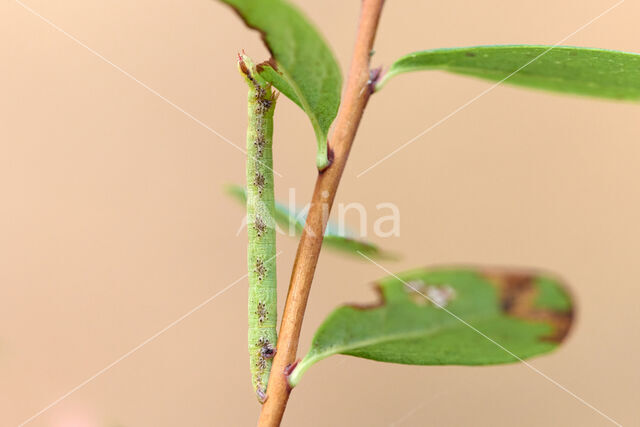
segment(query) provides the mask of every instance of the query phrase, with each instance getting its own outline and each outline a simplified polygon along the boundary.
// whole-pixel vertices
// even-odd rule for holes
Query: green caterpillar
[[[247,158],[246,168],[247,180],[247,208],[249,295],[248,303],[249,321],[248,342],[252,383],[259,401],[263,403],[266,398],[266,388],[275,350],[277,335],[276,326],[277,312],[276,269],[276,248],[275,211],[272,150],[273,116],[277,94],[272,90],[272,86],[260,76],[251,60],[244,55],[239,55],[239,69],[249,86],[248,101]]]

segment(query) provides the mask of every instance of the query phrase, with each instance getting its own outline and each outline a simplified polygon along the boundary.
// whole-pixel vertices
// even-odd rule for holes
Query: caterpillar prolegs
[[[247,182],[247,210],[249,294],[248,302],[249,320],[248,342],[252,383],[258,399],[262,404],[266,397],[266,388],[277,338],[276,325],[277,313],[276,266],[276,248],[275,211],[272,150],[273,116],[277,94],[272,90],[272,86],[260,76],[251,60],[244,55],[239,55],[239,68],[249,86],[248,99],[247,160],[246,166]]]

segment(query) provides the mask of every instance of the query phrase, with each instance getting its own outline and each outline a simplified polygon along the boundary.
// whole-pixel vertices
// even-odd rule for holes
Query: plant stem
[[[359,123],[375,83],[371,82],[369,62],[375,36],[384,0],[362,0],[361,13],[354,51],[345,91],[329,149],[333,155],[332,164],[318,175],[305,226],[299,244],[294,264],[277,343],[277,350],[267,388],[267,399],[262,408],[258,425],[262,427],[274,427],[280,425],[291,390],[287,378],[287,372],[296,360],[299,338],[310,289],[321,248],[329,213],[354,140]]]

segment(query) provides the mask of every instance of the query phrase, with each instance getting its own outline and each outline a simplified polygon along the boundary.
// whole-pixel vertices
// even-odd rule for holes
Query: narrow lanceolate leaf
[[[323,241],[323,245],[334,250],[354,255],[361,253],[369,257],[379,259],[385,258],[390,260],[397,257],[389,252],[384,251],[376,245],[350,236],[345,232],[341,232],[340,228],[330,222],[327,227]],[[287,233],[300,234],[304,228],[305,222],[305,216],[295,211],[291,210],[283,204],[276,201],[275,206],[274,217],[275,223],[279,226]],[[246,192],[245,188],[235,185],[228,185],[227,190],[228,194],[243,204],[246,204]]]
[[[263,40],[272,55],[272,59],[259,65],[258,70],[262,77],[301,107],[309,117],[316,135],[318,147],[317,164],[320,169],[324,169],[329,163],[327,152],[327,137],[329,128],[336,116],[339,107],[342,78],[339,66],[332,52],[319,32],[298,9],[285,0],[220,0],[232,7],[243,19],[248,26],[261,32]]]
[[[483,46],[429,50],[406,55],[395,62],[377,85],[378,90],[395,75],[412,71],[427,70],[440,70],[478,77],[498,82],[504,79],[504,83],[558,92],[621,100],[640,101],[640,54],[590,48],[517,45],[505,45],[503,46]]]
[[[305,371],[313,364],[331,355],[342,354],[386,362],[419,365],[488,365],[514,362],[553,350],[564,340],[571,326],[573,309],[570,296],[558,280],[545,275],[509,270],[466,268],[432,268],[415,270],[385,278],[378,285],[382,301],[372,306],[343,306],[332,312],[315,334],[310,351],[296,367],[289,379],[292,386],[296,385]]]

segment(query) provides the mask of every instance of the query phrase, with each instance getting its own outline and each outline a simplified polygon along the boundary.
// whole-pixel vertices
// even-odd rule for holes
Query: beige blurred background
[[[244,145],[246,87],[235,69],[235,53],[243,48],[255,59],[267,59],[256,33],[247,31],[232,12],[213,0],[65,1],[23,0],[41,19],[13,0],[0,5],[0,426],[17,426],[79,385],[83,386],[30,422],[29,426],[80,427],[251,426],[260,410],[250,389],[246,348],[246,279],[116,364],[116,360],[245,274],[245,237],[236,235],[244,210],[223,195],[223,184],[244,182],[244,157],[240,151],[148,90],[142,83],[236,144]],[[371,99],[338,195],[338,202],[362,202],[368,209],[370,234],[378,202],[394,202],[401,210],[401,237],[372,240],[405,256],[384,266],[397,271],[421,265],[465,262],[541,267],[559,272],[570,282],[580,304],[577,326],[563,349],[532,361],[534,366],[586,402],[624,425],[639,425],[638,325],[640,218],[638,105],[559,96],[508,87],[497,88],[361,178],[357,174],[490,86],[487,82],[434,72],[399,77]],[[285,426],[608,426],[611,422],[524,365],[479,368],[399,366],[336,356],[311,369],[291,398]],[[386,4],[372,63],[386,66],[399,55],[426,48],[505,43],[556,43],[611,7],[612,1],[473,2],[458,0],[435,2],[400,0]],[[326,253],[321,257],[303,331],[301,354],[308,348],[313,331],[336,304],[373,300],[370,282],[386,274],[373,264]],[[284,176],[276,181],[276,194],[284,200],[292,187],[300,204],[307,203],[314,181],[314,135],[303,113],[284,99],[276,109],[275,166]],[[640,4],[628,0],[563,43],[640,52],[637,22]],[[321,28],[347,70],[360,2],[297,0],[298,4]],[[297,241],[280,235],[280,302],[284,298]],[[86,49],[104,56],[112,66]]]

